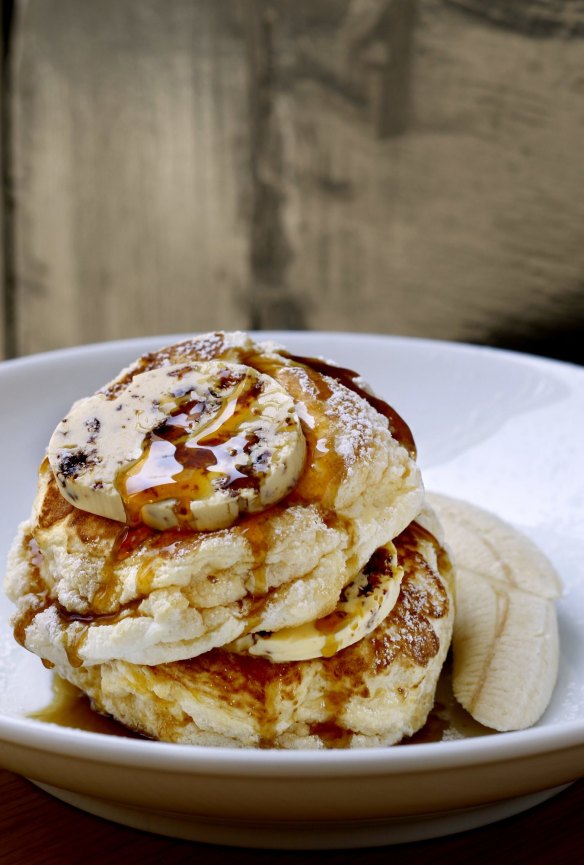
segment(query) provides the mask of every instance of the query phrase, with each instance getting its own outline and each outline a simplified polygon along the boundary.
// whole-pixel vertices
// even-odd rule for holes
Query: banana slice
[[[110,399],[103,391],[76,403],[56,429],[49,443],[48,457],[63,496],[75,506],[91,513],[129,524],[143,523],[160,530],[183,525],[198,530],[212,530],[230,526],[242,512],[257,512],[280,500],[295,486],[304,466],[306,443],[292,399],[273,378],[244,365],[221,361],[169,365],[136,375],[122,392]]]
[[[456,579],[456,612],[453,637],[453,689],[456,698],[472,716],[482,724],[501,731],[524,729],[534,724],[547,708],[557,677],[559,654],[558,628],[554,600],[561,595],[561,582],[547,558],[529,539],[490,513],[463,502],[432,494],[427,497],[437,512],[454,559]]]
[[[235,641],[227,647],[231,651],[265,657],[275,662],[300,661],[323,657],[330,657],[342,649],[354,644],[373,631],[389,614],[397,601],[404,570],[398,565],[396,549],[390,541],[385,546],[378,548],[366,566],[360,571],[355,579],[345,587],[335,610],[327,616],[299,626],[287,628],[271,633],[264,632],[249,634]]]

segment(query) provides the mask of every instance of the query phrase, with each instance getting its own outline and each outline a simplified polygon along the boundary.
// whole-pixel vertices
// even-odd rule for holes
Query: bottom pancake
[[[194,659],[155,666],[136,665],[121,660],[85,668],[59,664],[55,671],[87,693],[97,711],[111,715],[132,729],[153,738],[166,741],[204,745],[287,748],[362,747],[394,744],[422,727],[433,704],[436,686],[450,643],[453,623],[452,572],[448,559],[431,534],[415,522],[394,541],[404,574],[398,601],[386,619],[368,637],[328,658],[294,662],[275,663],[269,660],[216,648]]]

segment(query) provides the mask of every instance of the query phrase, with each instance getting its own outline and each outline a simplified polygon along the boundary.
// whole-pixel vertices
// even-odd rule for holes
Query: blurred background
[[[496,345],[584,363],[584,0],[98,0],[15,0],[3,3],[2,122],[2,289],[0,354],[7,357],[88,342],[152,334],[217,329],[320,329],[410,335]]]

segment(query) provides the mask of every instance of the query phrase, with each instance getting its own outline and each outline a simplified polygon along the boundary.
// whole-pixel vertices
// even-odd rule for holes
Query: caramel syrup
[[[253,562],[252,570],[253,584],[249,592],[254,596],[266,595],[268,589],[268,581],[266,565],[266,559],[269,547],[269,526],[263,513],[249,517],[241,522],[241,530],[252,550]],[[270,516],[274,510],[269,510]]]
[[[259,487],[258,467],[251,464],[250,453],[258,438],[252,431],[240,431],[241,424],[255,418],[256,402],[261,390],[261,381],[245,374],[227,370],[219,378],[218,391],[236,383],[235,391],[209,419],[204,419],[208,408],[205,400],[193,399],[185,403],[168,416],[162,424],[149,434],[142,454],[138,460],[118,474],[116,487],[123,500],[129,526],[136,527],[142,522],[142,509],[147,505],[170,499],[175,501],[172,508],[178,526],[188,526],[191,518],[190,503],[211,496],[216,489],[233,490]]]
[[[410,737],[405,737],[391,748],[414,744],[442,742],[488,735],[493,735],[495,731],[480,724],[457,702],[453,695],[450,665],[447,662],[441,674],[436,692],[434,705],[423,727]],[[350,746],[352,733],[332,720],[311,724],[309,732],[320,737],[326,748],[346,748]],[[338,693],[332,688],[326,694],[326,708],[331,717],[339,717],[346,702],[346,695],[342,688]]]
[[[93,708],[88,697],[74,685],[54,673],[52,683],[52,698],[50,703],[42,709],[36,712],[29,713],[29,718],[65,727],[116,736],[136,738],[143,737],[108,716],[103,715]]]
[[[116,536],[109,554],[104,563],[102,581],[92,599],[92,607],[96,612],[96,617],[100,617],[111,613],[118,605],[121,587],[115,577],[115,570],[118,565],[130,556],[144,544],[160,534],[154,529],[141,523],[132,526],[126,525],[122,527]],[[151,560],[147,560],[139,565],[136,586],[138,597],[146,597],[151,589],[154,574]]]
[[[53,673],[52,689],[53,695],[48,705],[39,711],[28,713],[30,718],[65,727],[116,736],[144,739],[142,735],[96,710],[87,696],[76,687]],[[453,696],[450,669],[447,664],[441,675],[438,685],[435,704],[424,726],[412,736],[391,747],[421,743],[437,742],[495,734],[493,730],[483,726],[472,718],[457,702]],[[350,731],[330,720],[310,725],[310,732],[320,737],[326,748],[336,749],[349,747],[352,735]],[[276,709],[271,703],[269,692],[265,704],[262,742],[260,747],[270,747],[270,738],[276,722]],[[263,689],[270,684],[273,676],[290,675],[289,670],[279,672],[270,668],[281,666],[265,661],[258,674],[258,667],[255,663],[253,672],[257,680],[257,685]],[[225,687],[232,695],[237,694],[232,664],[230,659],[229,666],[230,673],[225,680]],[[338,708],[333,691],[327,699],[327,709],[335,712]],[[245,668],[246,660],[243,656],[237,656],[238,664]]]
[[[400,415],[386,402],[370,392],[358,382],[362,377],[355,371],[329,363],[319,358],[299,356],[282,352],[283,356],[287,357],[294,362],[315,371],[323,376],[327,376],[335,380],[364,399],[375,409],[388,420],[389,428],[393,436],[402,446],[406,448],[414,459],[416,455],[416,447],[413,435],[409,427]],[[326,400],[326,395],[322,395]]]

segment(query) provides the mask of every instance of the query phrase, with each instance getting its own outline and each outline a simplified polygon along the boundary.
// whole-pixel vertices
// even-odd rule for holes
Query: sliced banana
[[[524,729],[534,724],[547,708],[557,677],[559,654],[558,628],[554,600],[561,595],[561,581],[547,558],[529,539],[490,513],[460,501],[432,494],[427,497],[437,512],[454,559],[456,579],[456,612],[453,637],[453,689],[456,698],[479,723],[501,731]]]
[[[231,651],[265,657],[275,662],[301,661],[322,657],[330,657],[342,649],[354,644],[373,631],[388,615],[397,601],[404,570],[398,565],[396,549],[390,541],[374,553],[369,562],[345,588],[335,610],[327,616],[299,626],[287,628],[270,633],[264,632],[245,635],[228,646]]]
[[[110,399],[103,391],[76,403],[56,429],[49,443],[48,457],[63,496],[77,508],[121,522],[133,524],[141,522],[160,530],[184,525],[197,530],[212,530],[230,526],[242,512],[257,512],[280,500],[295,486],[304,466],[306,443],[292,399],[273,378],[244,365],[222,361],[211,361],[159,367],[136,375],[122,392]]]

